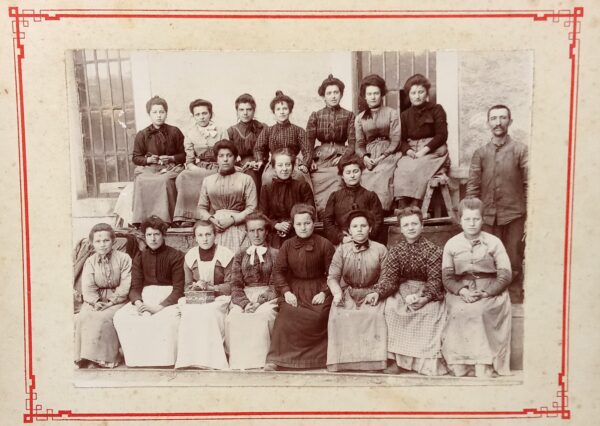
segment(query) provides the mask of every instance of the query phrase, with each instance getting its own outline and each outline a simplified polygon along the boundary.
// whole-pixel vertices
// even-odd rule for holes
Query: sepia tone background
[[[568,28],[561,23],[514,20],[416,20],[268,21],[198,21],[82,20],[31,23],[26,30],[25,88],[30,201],[29,205],[34,356],[37,402],[45,409],[65,409],[81,412],[164,410],[172,411],[291,410],[514,410],[552,406],[558,389],[557,376],[560,369],[562,293],[569,93]],[[239,388],[223,386],[207,388],[77,389],[72,386],[71,251],[73,238],[71,224],[73,175],[70,171],[68,96],[65,75],[65,51],[92,47],[99,49],[226,49],[234,46],[236,50],[322,50],[355,51],[377,49],[384,51],[463,50],[532,50],[535,58],[531,143],[531,186],[528,227],[527,274],[535,278],[529,285],[525,329],[525,374],[523,386],[466,386],[455,392],[446,387]],[[578,117],[574,236],[572,271],[569,376],[569,402],[574,424],[588,424],[598,413],[595,385],[599,380],[595,324],[597,320],[598,270],[594,260],[599,234],[593,219],[598,217],[597,152],[594,142],[598,124],[592,105],[597,89],[598,16],[590,1],[572,2],[530,1],[526,7],[557,10],[578,5],[587,6],[581,34],[581,67]],[[11,424],[19,422],[25,407],[25,384],[23,376],[23,306],[19,188],[19,168],[13,76],[2,80],[2,154],[0,166],[5,204],[1,223],[4,240],[1,261],[3,329],[2,376],[0,411]],[[11,23],[6,17],[1,20],[2,69],[13,71]],[[453,3],[451,8],[523,8],[523,2],[468,2]],[[405,2],[402,8],[441,8],[439,3]],[[148,7],[141,2],[106,2],[103,7]],[[514,425],[535,422],[558,423],[561,419],[545,418],[537,420],[513,420]],[[49,2],[24,1],[20,6],[27,8],[49,7]],[[92,3],[66,1],[55,7],[81,7]],[[174,7],[174,2],[155,2],[152,7]],[[348,2],[346,7],[364,8],[364,4]],[[238,3],[243,6],[258,8],[259,3]],[[178,2],[179,7],[199,7],[190,3]],[[308,1],[303,7],[324,7]],[[388,2],[389,8],[398,8],[397,2]],[[451,423],[467,424],[476,423],[462,420]]]

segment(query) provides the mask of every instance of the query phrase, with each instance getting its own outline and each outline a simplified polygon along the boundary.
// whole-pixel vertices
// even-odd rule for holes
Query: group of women
[[[423,236],[423,217],[418,206],[402,208],[398,217],[403,240],[389,249],[370,238],[375,221],[369,210],[355,209],[346,216],[345,237],[337,246],[314,232],[316,213],[314,206],[300,202],[292,207],[290,219],[295,235],[283,241],[278,249],[271,246],[269,236],[276,229],[262,212],[249,213],[242,221],[250,244],[235,251],[217,242],[217,225],[207,218],[196,222],[193,229],[197,245],[184,254],[164,244],[168,225],[158,217],[147,218],[141,225],[148,247],[131,261],[126,254],[111,249],[115,233],[108,224],[95,225],[89,234],[95,253],[85,262],[82,287],[85,302],[76,322],[77,362],[80,367],[114,367],[120,362],[120,346],[127,366],[173,366],[183,368],[282,370],[326,368],[330,371],[381,371],[392,374],[408,370],[431,376],[448,374],[490,377],[509,374],[511,306],[506,289],[511,279],[510,261],[499,238],[482,231],[482,202],[477,199],[463,199],[459,211],[463,231],[449,240],[443,250]],[[215,297],[205,303],[188,303],[190,291],[211,291]]]
[[[270,106],[277,123],[269,127],[253,119],[256,105],[251,95],[243,94],[236,101],[239,123],[225,131],[213,122],[211,102],[196,99],[189,105],[196,124],[184,135],[175,127],[166,124],[167,104],[162,98],[152,97],[146,107],[153,124],[137,134],[133,159],[138,166],[134,186],[134,222],[140,225],[148,247],[133,259],[111,248],[116,235],[108,224],[95,225],[89,237],[95,253],[84,264],[82,284],[84,303],[76,324],[77,363],[82,367],[115,367],[122,351],[126,366],[166,366],[220,369],[312,369],[400,372],[407,369],[426,375],[446,374],[487,376],[509,374],[511,306],[506,290],[511,278],[510,263],[500,240],[482,230],[482,205],[478,199],[464,199],[460,207],[462,233],[449,240],[443,250],[422,236],[423,216],[418,206],[430,177],[447,169],[447,126],[443,107],[428,102],[429,82],[421,75],[412,76],[404,86],[413,106],[399,114],[381,103],[386,93],[386,82],[376,74],[364,77],[359,90],[368,107],[356,116],[338,105],[344,93],[344,83],[330,75],[317,90],[326,107],[310,115],[306,130],[289,122],[295,101],[278,91]],[[390,210],[395,199],[401,208],[398,220],[404,240],[388,250],[380,241],[384,212]],[[196,245],[185,254],[165,245],[165,234],[171,223],[192,225]],[[205,303],[190,303],[198,290],[215,295]],[[324,237],[314,233],[318,213],[324,224]]]
[[[156,95],[145,105],[152,124],[137,133],[132,160],[136,165],[131,223],[137,226],[147,217],[155,215],[173,226],[191,227],[197,219],[207,219],[207,207],[232,213],[235,217],[233,221],[219,213],[213,221],[219,232],[241,223],[246,213],[256,210],[260,199],[260,207],[276,224],[277,236],[284,239],[294,233],[289,221],[290,207],[298,202],[315,205],[320,219],[332,221],[330,198],[335,191],[349,189],[339,164],[356,156],[361,171],[363,188],[376,194],[382,210],[390,212],[394,206],[418,205],[424,196],[428,181],[433,175],[446,173],[448,165],[446,116],[443,107],[428,101],[430,82],[419,73],[406,80],[405,89],[412,105],[401,114],[395,109],[382,104],[387,91],[386,82],[379,75],[373,74],[364,78],[360,85],[360,95],[367,107],[357,115],[339,106],[346,85],[331,74],[319,86],[318,93],[324,101],[325,107],[311,114],[304,129],[289,120],[295,104],[292,98],[278,90],[270,105],[276,124],[268,126],[255,119],[256,102],[250,94],[243,94],[234,101],[239,122],[227,129],[214,123],[212,102],[201,99],[193,100],[188,107],[195,123],[183,132],[165,123],[168,110],[167,102]],[[236,187],[235,201],[223,195],[222,179],[213,177],[224,172],[215,147],[228,140],[234,163],[226,170],[236,177],[225,180]],[[249,178],[243,178],[234,172],[242,173]],[[343,222],[336,221],[337,227],[343,226]]]

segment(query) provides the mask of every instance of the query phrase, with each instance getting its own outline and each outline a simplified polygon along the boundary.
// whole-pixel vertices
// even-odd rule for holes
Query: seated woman
[[[429,91],[431,85],[428,79],[420,74],[415,74],[406,81],[404,88],[410,99],[411,107],[401,113],[401,150],[403,156],[398,163],[394,178],[394,198],[399,200],[399,207],[401,208],[411,205],[420,205],[424,197],[429,179],[438,173],[443,173],[447,170],[448,152],[446,143],[448,135],[446,114],[442,106],[428,101]]]
[[[256,108],[256,103],[253,97],[249,94],[242,94],[235,101],[238,123],[232,126],[227,129],[228,138],[234,143],[238,150],[240,161],[236,165],[242,168],[242,171],[250,176],[253,180],[257,188],[257,193],[260,194],[261,184],[261,179],[263,168],[255,169],[254,152],[258,137],[267,126],[264,124],[254,119]]]
[[[333,296],[332,306],[329,317],[328,330],[327,369],[331,371],[354,370],[382,370],[386,368],[387,356],[387,330],[385,321],[383,304],[373,305],[365,303],[365,296],[372,291],[380,276],[381,266],[387,254],[387,248],[383,245],[368,239],[373,218],[369,212],[355,209],[348,216],[348,234],[352,240],[339,246],[336,250],[330,266],[327,284]]]
[[[240,248],[245,238],[245,227],[244,222],[247,215],[255,211],[257,207],[257,201],[256,188],[251,177],[235,170],[234,162],[238,155],[235,145],[230,140],[221,140],[213,147],[219,168],[219,173],[205,178],[202,184],[198,206],[198,215],[200,219],[210,221],[215,227],[217,233],[216,244],[227,247],[234,252]]]
[[[100,223],[93,226],[89,235],[89,239],[95,251],[84,263],[82,275],[82,292],[84,304],[76,318],[75,333],[75,344],[76,350],[75,361],[80,368],[109,367],[116,367],[119,363],[119,340],[113,324],[113,316],[127,301],[131,283],[131,259],[127,253],[112,249],[116,236],[112,227],[105,223]]]
[[[146,110],[151,120],[151,125],[138,132],[135,139],[132,160],[136,166],[135,171],[133,194],[133,211],[130,222],[136,225],[152,215],[156,215],[167,223],[172,223],[177,196],[177,192],[175,180],[183,168],[182,164],[185,160],[184,141],[184,136],[178,128],[165,123],[168,110],[167,101],[155,95],[146,103]],[[125,212],[125,217],[129,216]]]
[[[176,303],[183,294],[184,286],[183,253],[165,244],[165,237],[168,225],[155,215],[145,220],[140,226],[148,247],[133,259],[131,288],[129,294],[129,303],[115,313],[113,321],[123,350],[126,365],[131,367],[154,366],[171,366],[175,364],[176,355],[177,333],[179,322],[179,312]]]
[[[271,101],[270,106],[276,120],[276,124],[265,129],[260,135],[257,142],[255,152],[255,169],[260,169],[269,159],[269,154],[281,149],[286,148],[290,150],[293,154],[297,156],[302,152],[302,159],[299,158],[293,176],[294,180],[303,179],[310,185],[312,185],[309,173],[309,168],[313,160],[313,147],[307,143],[306,132],[300,127],[291,123],[289,117],[293,110],[294,106],[294,100],[280,91],[277,91],[275,98]],[[263,173],[262,182],[263,187],[269,184],[273,178],[274,172],[271,166],[267,165]]]
[[[321,143],[314,151],[315,159],[311,167],[311,178],[314,189],[317,212],[320,217],[331,194],[339,188],[341,183],[337,171],[337,166],[341,159],[346,158],[354,153],[355,145],[355,131],[354,122],[355,118],[352,112],[340,107],[340,102],[343,96],[345,86],[343,82],[330,74],[320,85],[318,92],[325,104],[325,108],[315,112],[311,113],[307,125],[307,139],[309,146],[315,146],[316,139]]]
[[[391,361],[385,372],[391,374],[400,372],[400,368],[431,376],[447,374],[441,354],[441,337],[445,321],[444,292],[441,277],[441,249],[421,235],[423,230],[423,222],[421,210],[415,206],[401,210],[398,216],[400,230],[405,239],[391,248],[383,265],[383,270],[380,280],[374,287],[374,292],[367,296],[367,301],[374,305],[385,300],[384,312],[388,331],[387,337],[388,357]]]
[[[271,228],[268,218],[260,212],[256,212],[249,215],[246,219],[247,234],[251,244],[248,248],[238,251],[234,257],[231,278],[232,295],[229,314],[226,319],[226,340],[229,351],[229,364],[231,369],[244,369],[263,368],[270,345],[273,325],[277,314],[278,302],[271,278],[272,273],[278,250],[267,245],[268,235]]]
[[[358,114],[355,121],[356,133],[356,153],[364,162],[366,169],[363,173],[362,183],[365,188],[376,192],[381,202],[383,209],[387,211],[391,209],[394,194],[393,181],[396,164],[401,156],[398,151],[400,140],[400,124],[397,111],[389,107],[383,105],[383,98],[387,92],[386,83],[379,75],[373,74],[363,78],[360,87],[360,96],[366,101],[367,109]]]
[[[177,178],[176,183],[178,193],[174,216],[174,220],[180,226],[191,227],[196,219],[196,209],[202,184],[205,177],[218,173],[218,165],[212,148],[219,140],[228,139],[227,132],[213,122],[213,107],[211,102],[201,99],[196,99],[190,103],[189,108],[195,122],[186,132],[184,143],[185,151],[185,169]]]
[[[372,219],[369,238],[382,242],[383,235],[381,235],[384,216],[380,200],[375,192],[368,190],[361,186],[361,177],[364,166],[361,160],[357,156],[353,155],[340,161],[338,165],[338,172],[343,178],[343,187],[330,195],[323,217],[323,224],[327,238],[335,245],[349,242],[353,239],[347,232],[347,215],[354,210],[366,210],[372,214]]]
[[[295,155],[287,149],[283,149],[275,152],[271,157],[271,164],[274,169],[276,174],[271,183],[265,186],[261,192],[259,207],[260,211],[266,215],[273,223],[275,231],[270,237],[270,245],[278,249],[284,241],[294,236],[294,232],[290,217],[290,213],[294,205],[300,203],[314,205],[314,200],[312,191],[309,185],[303,180],[294,180],[292,176],[296,159]]]
[[[176,368],[194,367],[198,368],[227,369],[228,365],[224,347],[225,328],[224,323],[231,292],[230,284],[231,268],[231,263],[234,253],[226,247],[215,244],[216,233],[215,227],[211,222],[200,220],[194,226],[193,231],[198,247],[191,248],[185,256],[184,266],[185,282],[185,295],[194,290],[214,291],[215,301],[202,304],[186,303],[186,297],[179,299],[179,308],[181,312],[181,318],[178,335]]]
[[[442,353],[452,374],[459,376],[475,374],[477,376],[510,375],[511,302],[506,290],[511,281],[511,271],[510,260],[500,239],[491,234],[481,231],[483,208],[480,199],[473,198],[462,200],[459,206],[460,222],[463,232],[451,238],[444,247],[442,264],[443,282],[447,291],[446,302],[448,319],[443,335]]]
[[[331,302],[331,296],[326,281],[327,273],[335,248],[327,239],[314,234],[315,208],[309,205],[298,204],[293,207],[291,214],[296,236],[284,242],[279,252],[275,265],[272,279],[279,296],[283,296],[285,303],[281,303],[279,313],[275,321],[271,343],[265,367],[267,371],[277,370],[281,367],[292,368],[322,368],[326,366],[327,356],[327,325]]]

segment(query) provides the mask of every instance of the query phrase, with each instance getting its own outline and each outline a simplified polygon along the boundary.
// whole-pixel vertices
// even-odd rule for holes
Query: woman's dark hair
[[[369,211],[365,210],[352,210],[351,212],[346,215],[345,221],[346,229],[348,229],[349,230],[352,220],[358,217],[363,217],[366,219],[369,226],[371,229],[374,225],[374,221],[375,221],[373,216]]]
[[[249,103],[255,111],[256,107],[256,103],[253,97],[249,94],[246,93],[239,96],[238,97],[235,101],[235,105],[236,111],[240,104],[245,103]]]
[[[254,221],[259,220],[264,222],[265,224],[265,230],[270,233],[272,229],[272,224],[269,218],[263,213],[259,211],[254,211],[256,212],[251,213],[245,218],[244,223],[247,225],[249,221]]]
[[[164,107],[165,112],[168,112],[168,105],[165,99],[162,98],[158,96],[154,96],[149,100],[147,101],[146,106],[146,110],[149,115],[153,105],[160,105]]]
[[[353,155],[341,160],[338,164],[338,173],[340,176],[343,175],[344,169],[346,166],[353,165],[357,165],[360,169],[362,171],[365,169],[364,164],[362,160],[355,154],[353,154]]]
[[[289,109],[290,113],[293,111],[294,104],[294,100],[290,97],[282,93],[284,92],[277,90],[275,96],[270,103],[270,109],[274,112],[275,107],[278,103],[282,102],[286,103]]]
[[[379,88],[381,92],[382,97],[386,95],[387,91],[386,83],[383,78],[376,74],[372,74],[363,78],[360,85],[360,97],[365,98],[366,90],[367,86],[375,86]]]
[[[298,203],[293,206],[290,213],[290,217],[293,221],[294,217],[299,214],[308,214],[310,215],[313,222],[316,220],[316,210],[314,206],[308,204],[302,203]]]
[[[292,164],[292,171],[295,167],[296,161],[296,157],[297,157],[290,149],[286,148],[282,148],[277,150],[271,155],[271,165],[274,169],[276,161],[276,157],[280,155],[284,155],[289,156]]]
[[[96,232],[100,232],[104,231],[109,232],[112,241],[115,241],[116,237],[116,234],[112,226],[106,223],[99,223],[95,225],[94,225],[91,230],[89,234],[89,240],[91,244],[93,241],[94,235]]]
[[[419,207],[415,206],[409,206],[411,207],[406,207],[400,210],[397,215],[398,223],[399,227],[402,218],[411,216],[416,215],[418,218],[421,224],[423,224],[423,215],[422,211]]]
[[[333,85],[337,86],[339,90],[341,95],[343,96],[345,85],[342,81],[336,78],[331,74],[329,74],[329,75],[321,84],[318,89],[318,92],[319,96],[323,97],[328,86],[332,86]]]
[[[211,222],[207,220],[199,220],[194,223],[194,225],[192,231],[193,236],[195,237],[195,232],[197,228],[202,227],[208,227],[212,228],[214,234],[216,235],[217,231],[215,225]]]
[[[431,87],[431,83],[426,77],[421,74],[415,74],[407,79],[404,85],[404,90],[407,95],[410,91],[411,87],[415,85],[422,86],[426,89],[428,95]]]
[[[218,155],[220,150],[225,149],[230,150],[234,157],[235,158],[237,159],[238,155],[238,150],[234,143],[232,141],[225,139],[223,139],[219,141],[213,146],[213,152],[216,158]]]
[[[483,202],[478,198],[472,197],[470,198],[465,198],[460,201],[458,210],[459,212],[459,218],[463,218],[462,217],[464,210],[479,210],[483,218]]]
[[[146,232],[147,228],[151,228],[160,231],[163,236],[166,235],[169,225],[157,216],[153,215],[145,219],[141,224],[140,228],[143,234],[147,233]]]
[[[194,114],[194,109],[197,107],[203,106],[207,108],[209,112],[211,120],[213,116],[213,107],[211,102],[203,99],[197,99],[193,101],[192,101],[189,106],[189,110],[192,115]]]

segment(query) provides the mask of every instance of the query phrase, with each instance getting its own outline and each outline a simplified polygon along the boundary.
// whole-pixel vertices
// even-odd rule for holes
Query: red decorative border
[[[513,10],[461,11],[441,10],[431,11],[381,10],[304,10],[300,11],[278,10],[146,10],[70,9],[21,10],[17,7],[8,7],[9,17],[13,19],[15,84],[17,109],[21,214],[24,321],[25,336],[24,343],[25,387],[27,397],[23,423],[49,420],[148,420],[169,419],[173,420],[264,419],[396,419],[403,418],[426,419],[474,419],[559,417],[570,420],[571,411],[568,406],[569,331],[570,287],[572,256],[573,199],[577,125],[579,59],[579,37],[584,7],[576,7],[571,10]],[[551,407],[529,408],[513,411],[432,411],[428,412],[392,411],[313,411],[243,412],[195,412],[79,413],[67,410],[44,409],[42,405],[37,403],[36,378],[34,372],[31,304],[29,203],[25,109],[23,90],[23,63],[25,59],[25,30],[31,22],[54,21],[69,19],[285,19],[289,20],[310,19],[359,19],[519,19],[557,23],[562,22],[564,27],[569,28],[569,44],[568,57],[571,67],[569,121],[565,209],[566,209],[564,254],[561,368],[558,377],[557,400],[552,402]]]

